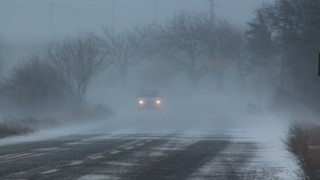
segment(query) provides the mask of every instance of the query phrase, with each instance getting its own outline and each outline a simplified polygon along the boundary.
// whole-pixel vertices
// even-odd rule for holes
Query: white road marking
[[[155,147],[151,148],[152,150],[159,151],[174,151],[181,150],[184,148],[174,147]]]
[[[149,143],[153,141],[154,140],[148,140],[145,142]]]
[[[114,151],[110,152],[110,154],[116,154],[122,152],[120,151]]]
[[[99,153],[95,154],[93,154],[86,157],[90,159],[91,159],[101,156],[101,154]]]
[[[68,146],[77,145],[83,145],[88,144],[88,142],[82,141],[78,141],[76,142],[72,142],[64,144]]]
[[[135,148],[133,147],[128,147],[126,148],[123,149],[129,150]]]
[[[104,156],[95,156],[93,157],[89,158],[93,160],[104,158]]]
[[[23,153],[25,154],[20,154],[8,157],[7,159],[11,159],[25,156],[31,155],[33,153]]]
[[[143,143],[139,143],[141,144],[137,144],[137,146],[142,146],[146,144]]]
[[[6,154],[8,155],[4,155],[0,156],[0,159],[4,159],[9,158],[13,156],[16,156],[18,154]]]
[[[47,153],[36,153],[34,154],[30,153],[26,153],[24,154],[18,154],[7,156],[6,156],[7,158],[0,159],[0,162],[1,164],[14,161],[18,159],[21,160],[19,159],[25,158],[29,158],[37,156],[40,156],[45,154]]]
[[[134,166],[138,165],[138,164],[127,162],[117,162],[111,161],[113,162],[106,162],[106,164],[120,166]]]
[[[47,153],[39,153],[35,154],[31,154],[30,156],[25,156],[21,158],[27,158],[39,156],[46,154]]]
[[[57,147],[54,147],[50,148],[43,148],[35,149],[32,151],[51,151],[56,150],[59,148]]]
[[[114,176],[98,175],[86,175],[81,177],[77,180],[117,180],[121,178],[119,178]]]
[[[69,165],[69,166],[73,166],[78,165],[84,163],[83,161],[72,161]]]
[[[50,169],[52,170],[45,171],[41,173],[39,173],[43,175],[48,174],[54,173],[60,170],[58,169]]]

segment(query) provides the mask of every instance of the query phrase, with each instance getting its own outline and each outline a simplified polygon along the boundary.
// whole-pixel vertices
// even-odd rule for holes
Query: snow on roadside
[[[194,135],[201,134],[205,135],[213,134],[230,136],[236,138],[233,140],[243,142],[243,141],[256,142],[262,147],[258,153],[259,161],[265,162],[276,167],[282,167],[283,171],[278,175],[283,179],[295,179],[295,172],[298,168],[285,149],[282,139],[285,139],[286,132],[291,122],[291,118],[284,115],[268,112],[264,109],[264,112],[253,113],[247,112],[247,108],[251,106],[255,107],[255,103],[258,111],[260,106],[264,108],[264,99],[257,103],[257,98],[243,96],[223,94],[211,95],[201,95],[197,97],[183,96],[180,98],[171,97],[170,95],[165,95],[166,108],[164,112],[155,112],[139,113],[134,111],[134,97],[125,97],[110,93],[109,96],[113,96],[113,102],[121,101],[121,103],[115,103],[116,116],[115,118],[99,122],[91,122],[79,124],[71,124],[68,126],[55,129],[47,129],[27,136],[6,138],[0,140],[0,145],[31,141],[38,141],[46,139],[81,133],[110,134],[159,133],[163,134],[170,133],[176,133]],[[123,93],[128,95],[128,92]]]
[[[276,115],[269,115],[264,115],[243,117],[241,120],[242,121],[249,126],[243,127],[238,126],[229,132],[231,136],[238,137],[237,141],[247,141],[256,142],[260,145],[260,149],[255,160],[256,161],[266,163],[272,167],[276,167],[282,170],[280,172],[277,176],[281,179],[286,180],[296,179],[296,173],[299,168],[286,150],[283,141],[286,137],[286,133],[291,121],[282,116]]]
[[[27,142],[41,141],[49,139],[62,137],[65,136],[77,134],[81,134],[88,131],[88,129],[90,129],[100,125],[102,123],[98,121],[95,121],[95,123],[89,122],[84,122],[77,124],[69,124],[65,126],[61,127],[57,127],[53,128],[43,129],[39,131],[25,135],[21,136],[16,136],[4,138],[0,139],[0,146],[1,146],[20,143]]]

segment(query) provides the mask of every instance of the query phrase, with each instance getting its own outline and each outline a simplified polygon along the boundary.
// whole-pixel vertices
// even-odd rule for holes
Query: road
[[[209,136],[205,135],[197,136],[191,136],[179,134],[120,134],[116,135],[108,134],[92,134],[90,135],[76,135],[35,142],[28,142],[17,144],[8,145],[0,147],[0,179],[5,180],[9,180],[26,179],[30,180],[39,179],[57,179],[62,180],[66,179],[85,180],[129,179],[143,180],[145,179],[160,180],[173,179],[171,180],[188,179],[239,179],[250,174],[247,167],[254,166],[254,161],[259,147],[256,143],[248,142],[234,141],[232,137],[220,136]]]

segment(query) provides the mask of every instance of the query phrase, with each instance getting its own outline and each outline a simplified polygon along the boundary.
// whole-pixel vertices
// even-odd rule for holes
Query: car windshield
[[[158,90],[143,90],[139,92],[138,95],[140,97],[160,97],[161,96]]]

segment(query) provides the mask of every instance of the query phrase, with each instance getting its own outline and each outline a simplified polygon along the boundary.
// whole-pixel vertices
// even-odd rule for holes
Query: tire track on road
[[[114,149],[98,153],[104,157],[82,163],[77,166],[71,166],[63,168],[63,171],[59,171],[58,173],[52,174],[45,176],[33,176],[32,179],[40,178],[44,180],[59,179],[81,179],[81,177],[86,177],[90,175],[95,176],[106,175],[114,177],[119,176],[126,170],[121,170],[119,169],[121,165],[125,164],[124,168],[125,167],[128,171],[133,170],[127,165],[130,163],[124,164],[126,163],[121,163],[119,162],[127,161],[134,158],[133,154],[137,152],[144,151],[145,149],[149,149],[153,147],[158,146],[167,142],[169,140],[154,140],[148,143],[144,140],[136,140],[130,139],[137,144],[141,144],[142,142],[147,143],[142,146],[136,146],[133,148],[128,149],[128,147],[131,147],[132,143],[126,144],[129,146],[125,147],[124,146],[115,148]],[[140,164],[135,161],[134,160],[133,164]],[[115,166],[119,168],[115,170]],[[116,151],[118,153],[112,153]]]
[[[7,177],[12,179],[29,177],[44,171],[52,169],[62,169],[61,167],[67,166],[73,161],[85,159],[86,157],[99,152],[104,151],[110,150],[117,147],[129,142],[133,140],[117,140],[113,139],[115,140],[111,140],[100,142],[94,142],[89,144],[83,145],[75,145],[70,148],[72,149],[67,149],[63,151],[51,151],[41,156],[32,156],[32,158],[15,159],[14,161],[6,162],[5,165],[0,168],[0,177]],[[23,177],[21,177],[20,172],[26,172],[28,173],[23,173]]]
[[[166,156],[160,158],[156,160],[146,164],[133,173],[125,175],[130,179],[141,180],[147,180],[151,179],[156,180],[172,180],[172,179],[176,180],[185,179],[191,175],[195,171],[213,158],[230,143],[227,141],[219,141],[203,140],[195,143],[187,147],[183,150],[173,151]]]

